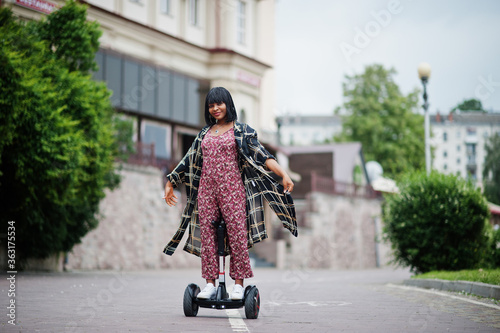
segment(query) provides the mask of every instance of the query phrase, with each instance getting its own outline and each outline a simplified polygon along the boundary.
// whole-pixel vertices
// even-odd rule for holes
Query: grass
[[[479,282],[496,285],[500,285],[500,269],[475,269],[473,270],[449,271],[433,271],[413,276],[412,278],[425,279],[432,279],[453,280],[451,281],[459,280],[466,281]]]

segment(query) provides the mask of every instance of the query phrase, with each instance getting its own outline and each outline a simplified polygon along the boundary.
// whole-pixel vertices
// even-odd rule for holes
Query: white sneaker
[[[240,300],[242,299],[244,294],[244,290],[243,286],[239,285],[240,284],[235,284],[232,290],[231,295],[231,299],[234,300]]]
[[[213,297],[216,293],[216,289],[214,285],[212,283],[208,283],[205,287],[197,296],[198,299],[209,299]]]

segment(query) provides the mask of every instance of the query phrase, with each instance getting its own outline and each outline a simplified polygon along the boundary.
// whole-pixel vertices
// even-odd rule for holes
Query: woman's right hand
[[[173,187],[170,181],[167,181],[166,185],[165,186],[165,194],[164,198],[166,203],[171,207],[176,205],[177,201],[177,196],[174,194]]]

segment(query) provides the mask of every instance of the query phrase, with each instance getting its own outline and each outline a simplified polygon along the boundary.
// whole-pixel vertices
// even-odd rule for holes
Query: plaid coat
[[[290,194],[283,194],[283,186],[277,183],[264,168],[267,158],[274,158],[258,141],[256,131],[246,124],[235,122],[234,127],[235,138],[238,146],[238,158],[239,166],[246,192],[246,196],[248,243],[249,248],[268,237],[264,222],[264,207],[263,198],[265,198],[271,208],[277,215],[285,228],[289,230],[294,236],[298,236],[294,203]],[[187,204],[183,212],[180,224],[177,231],[170,242],[166,246],[163,252],[168,255],[173,254],[188,227],[189,231],[184,250],[200,257],[201,251],[200,229],[197,205],[198,189],[201,177],[203,159],[201,145],[203,138],[211,127],[205,126],[198,134],[188,152],[176,167],[167,177],[172,184],[174,188],[182,183],[186,185]]]

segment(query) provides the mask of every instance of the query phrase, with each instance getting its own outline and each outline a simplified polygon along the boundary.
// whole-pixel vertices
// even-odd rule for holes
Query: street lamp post
[[[424,62],[419,64],[418,69],[418,75],[422,82],[423,86],[423,96],[424,102],[423,106],[424,110],[424,116],[425,122],[424,120],[425,132],[425,152],[426,170],[428,176],[431,170],[431,163],[430,142],[429,116],[428,109],[429,105],[427,99],[427,95],[426,86],[430,77],[431,71],[431,66],[427,63]]]

